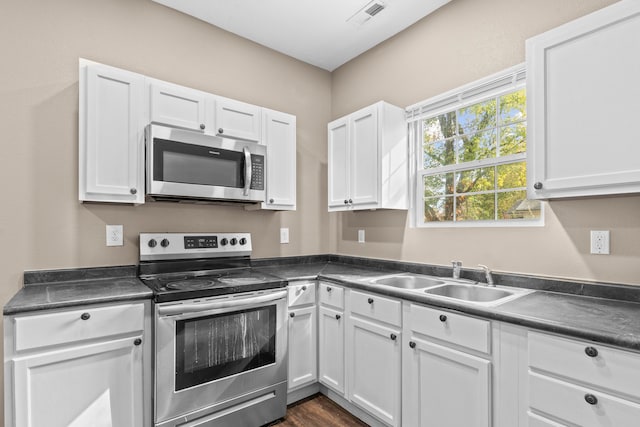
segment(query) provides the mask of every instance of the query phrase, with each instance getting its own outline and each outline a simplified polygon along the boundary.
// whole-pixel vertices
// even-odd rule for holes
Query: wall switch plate
[[[287,228],[280,228],[280,243],[283,244],[288,244],[289,242],[289,229]]]
[[[605,230],[599,231],[593,230],[590,232],[591,238],[591,254],[610,254],[610,234],[609,230]]]
[[[123,225],[106,225],[106,246],[123,246]]]
[[[358,230],[358,242],[361,243],[365,243],[365,230],[361,229],[362,230]]]

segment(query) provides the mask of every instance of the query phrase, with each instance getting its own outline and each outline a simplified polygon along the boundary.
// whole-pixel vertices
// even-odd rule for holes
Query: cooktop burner
[[[287,280],[252,269],[250,259],[251,240],[249,233],[156,233],[152,234],[142,233],[140,237],[140,255],[139,276],[143,283],[153,290],[155,302],[174,301],[244,292],[272,289],[286,286]]]

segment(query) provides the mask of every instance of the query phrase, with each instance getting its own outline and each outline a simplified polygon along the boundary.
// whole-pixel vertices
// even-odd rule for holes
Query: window
[[[413,138],[417,148],[417,188],[415,200],[416,226],[475,226],[542,225],[542,210],[540,202],[526,199],[526,94],[524,86],[524,69],[518,67],[434,99],[410,108]]]

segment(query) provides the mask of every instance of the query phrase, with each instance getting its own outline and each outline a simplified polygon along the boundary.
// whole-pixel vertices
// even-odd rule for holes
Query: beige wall
[[[475,267],[480,262],[496,270],[621,283],[640,284],[640,197],[632,196],[552,202],[546,207],[546,225],[540,228],[415,229],[409,227],[407,212],[364,212],[332,214],[332,221],[337,228],[337,253],[431,263],[446,265],[453,259],[462,260],[465,266]],[[527,38],[610,4],[611,0],[455,0],[403,32],[332,72],[332,118],[336,118],[381,99],[405,107],[525,61],[524,42]],[[589,255],[589,232],[593,229],[611,229],[611,256]],[[357,229],[366,229],[367,244],[357,244]]]

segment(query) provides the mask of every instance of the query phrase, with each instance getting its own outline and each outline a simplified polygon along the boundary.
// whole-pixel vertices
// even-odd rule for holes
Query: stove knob
[[[154,239],[152,239],[148,241],[148,246],[151,248],[153,248],[157,246],[157,241]]]
[[[245,238],[241,238],[239,241],[240,245],[245,245],[247,243],[247,239]]]
[[[238,242],[236,238],[232,238],[230,241],[230,243],[232,246],[237,244],[237,242]]]
[[[165,238],[166,239],[164,239],[160,242],[161,246],[165,248],[169,246],[170,242],[169,240]]]
[[[227,238],[223,238],[222,240],[221,238],[220,245],[222,246],[226,246],[228,244],[228,240]]]

